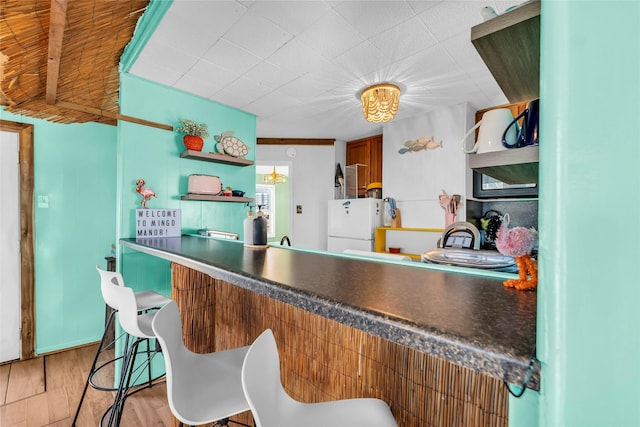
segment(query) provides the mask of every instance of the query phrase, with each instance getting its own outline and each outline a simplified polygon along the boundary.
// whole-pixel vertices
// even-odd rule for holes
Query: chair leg
[[[98,348],[95,355],[85,383],[81,397],[79,402],[72,422],[70,427],[75,427],[76,422],[78,418],[89,384],[90,379],[92,374],[95,369],[97,362],[106,340],[108,331],[113,321],[115,314],[116,310],[112,310],[109,316]]]
[[[124,355],[120,378],[119,385],[114,402],[111,408],[108,424],[109,427],[115,426],[119,426],[124,404],[124,400],[128,389],[128,385],[135,360],[135,354],[140,340],[135,340],[130,346],[129,343],[130,336],[128,334],[125,343]]]

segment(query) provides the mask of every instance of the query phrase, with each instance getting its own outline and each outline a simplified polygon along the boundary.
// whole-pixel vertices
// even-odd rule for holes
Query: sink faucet
[[[282,246],[285,241],[286,240],[288,246],[291,246],[291,243],[289,237],[285,235],[286,236],[283,236],[280,242],[280,246],[281,244]]]

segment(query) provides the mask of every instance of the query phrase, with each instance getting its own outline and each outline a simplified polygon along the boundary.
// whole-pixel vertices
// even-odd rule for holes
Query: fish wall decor
[[[399,154],[404,154],[408,152],[413,152],[423,150],[428,150],[438,148],[442,148],[443,145],[442,141],[438,142],[435,141],[433,136],[431,137],[424,137],[417,139],[413,140],[409,140],[404,143],[405,148],[398,150]]]

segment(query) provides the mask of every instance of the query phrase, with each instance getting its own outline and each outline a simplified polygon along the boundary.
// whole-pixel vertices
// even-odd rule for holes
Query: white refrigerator
[[[368,198],[354,199],[328,200],[328,241],[327,248],[329,252],[342,252],[347,249],[367,251],[374,251],[374,243],[375,228],[382,226],[382,199]]]

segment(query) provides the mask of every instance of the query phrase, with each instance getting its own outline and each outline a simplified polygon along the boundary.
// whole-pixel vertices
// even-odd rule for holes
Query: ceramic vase
[[[188,150],[201,151],[203,147],[204,143],[203,139],[200,136],[186,135],[183,138],[183,142],[185,146]]]

